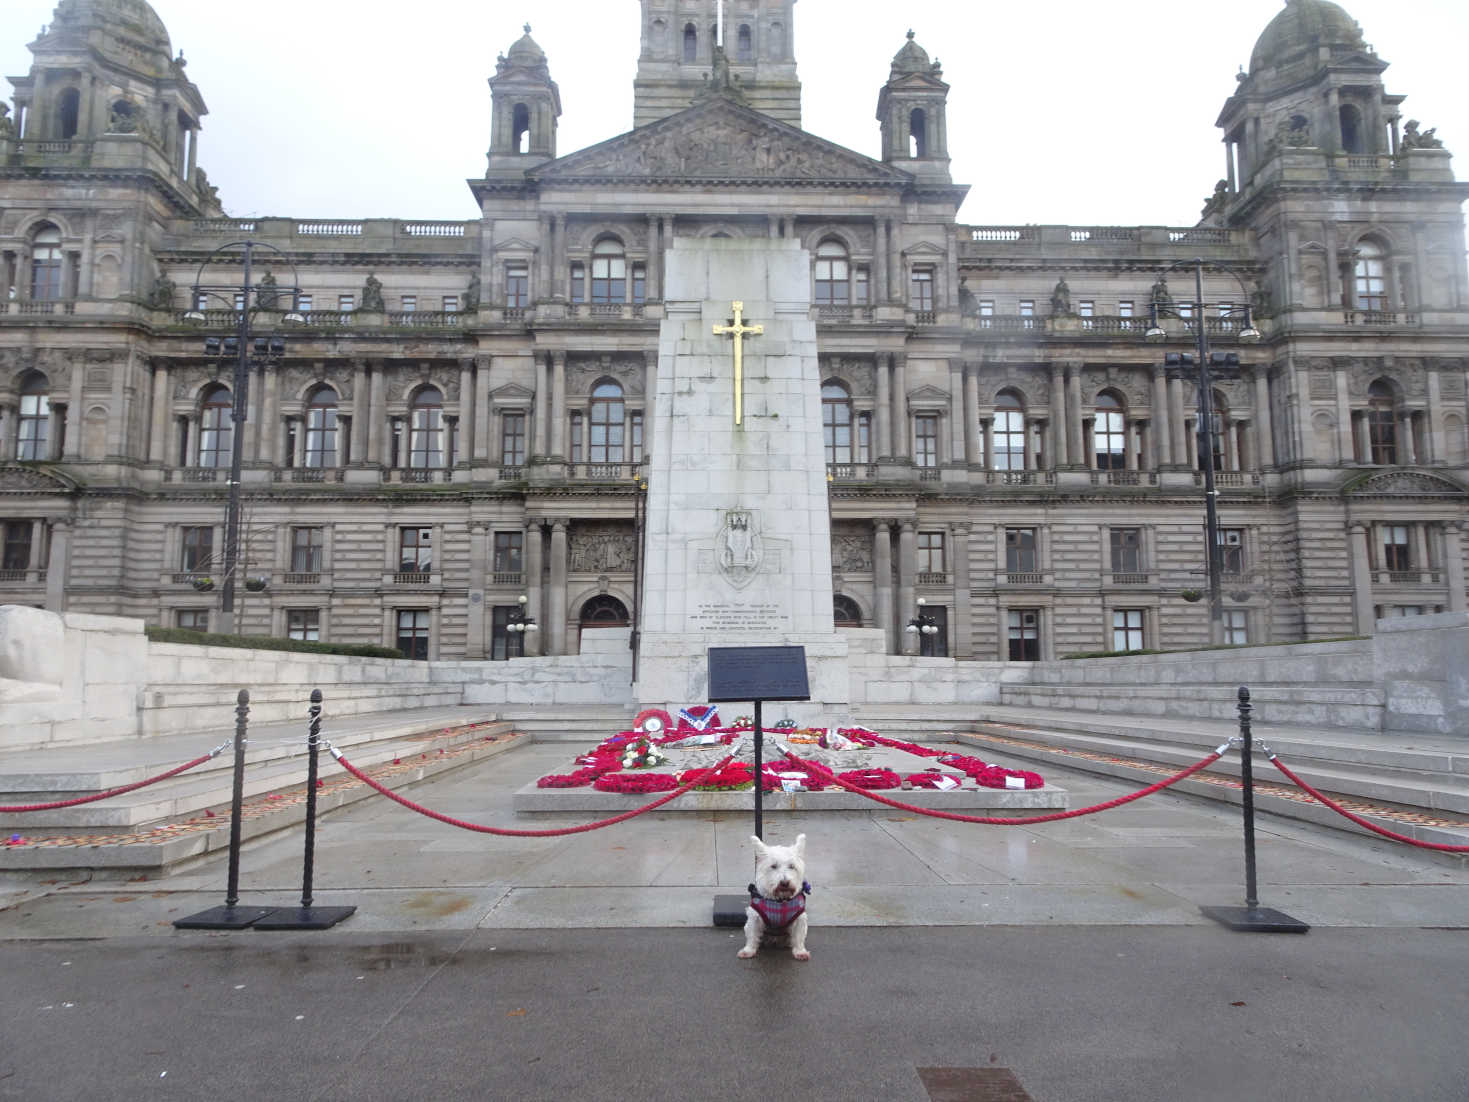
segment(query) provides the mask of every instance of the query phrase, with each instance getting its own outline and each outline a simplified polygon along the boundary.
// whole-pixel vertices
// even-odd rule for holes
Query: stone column
[[[1375,623],[1375,616],[1372,597],[1372,579],[1368,547],[1368,525],[1358,522],[1350,525],[1350,543],[1351,565],[1354,595],[1354,612],[1355,632],[1360,635],[1372,635]]]
[[[463,358],[460,362],[460,380],[458,413],[459,441],[456,463],[467,463],[473,457],[475,422],[475,391],[473,367],[473,360]]]
[[[552,520],[550,575],[547,614],[548,624],[543,625],[543,629],[550,632],[550,655],[566,655],[567,580],[568,562],[568,522],[565,518]]]
[[[168,411],[170,403],[170,374],[166,361],[154,361],[152,382],[150,432],[148,458],[150,463],[163,465],[167,463],[168,429],[169,424]],[[11,435],[6,431],[3,438],[9,442]]]
[[[385,402],[385,366],[381,360],[371,365],[371,376],[370,399],[365,414],[368,424],[367,434],[368,442],[367,463],[386,465],[386,442],[384,438],[387,428]]]
[[[911,461],[913,457],[911,447],[911,428],[908,415],[907,404],[906,357],[902,354],[896,354],[893,358],[893,392],[892,396],[893,416],[893,455]]]
[[[972,603],[969,596],[970,588],[969,542],[971,527],[969,523],[958,523],[951,527],[952,538],[953,594],[952,606],[954,611],[951,624],[953,638],[950,654],[956,658],[973,657],[972,634]]]
[[[980,461],[985,470],[993,470],[995,466],[994,451],[994,429],[995,419],[992,415],[983,420],[983,435],[982,454]]]
[[[540,630],[524,635],[525,655],[538,657],[543,651],[542,641],[546,631],[545,602],[543,598],[543,548],[544,538],[540,520],[527,522],[525,540],[525,593],[527,597],[526,614],[540,626]]]
[[[551,273],[554,262],[554,220],[552,216],[543,214],[538,218],[539,242],[535,295],[536,301],[549,301],[552,296],[552,277]],[[504,301],[498,293],[493,292],[491,301],[498,302]],[[503,270],[503,266],[497,265],[498,269]],[[498,290],[498,279],[496,283]]]
[[[894,642],[895,620],[892,581],[891,534],[891,520],[875,520],[874,525],[874,614],[876,622],[884,631],[886,653],[896,653]]]
[[[659,240],[659,216],[651,213],[646,216],[647,228],[647,250],[646,299],[650,301],[661,301],[662,273],[663,255]]]
[[[353,369],[353,400],[350,445],[350,456],[353,464],[359,464],[368,460],[367,434],[371,415],[369,396],[369,376],[366,362],[358,362]]]
[[[298,469],[304,468],[305,464],[306,438],[306,419],[302,416],[295,416],[289,419],[296,423],[296,430],[292,443],[292,455],[291,460],[294,467]]]
[[[1419,462],[1438,462],[1444,460],[1447,454],[1446,446],[1447,438],[1443,417],[1444,406],[1442,397],[1440,373],[1434,369],[1427,372],[1427,431],[1425,435],[1425,454]]]
[[[564,213],[553,216],[554,247],[552,265],[553,297],[564,301],[569,298],[568,283],[569,276],[566,245],[567,217]]]
[[[1167,379],[1168,401],[1168,415],[1170,423],[1170,433],[1172,461],[1175,466],[1187,466],[1188,460],[1187,423],[1184,415],[1183,382],[1181,378],[1172,377]]]
[[[1237,422],[1227,414],[1220,418],[1224,448],[1223,464],[1226,471],[1239,471],[1241,467],[1237,446],[1236,431]]]
[[[978,380],[979,366],[971,363],[964,371],[964,417],[966,446],[965,461],[971,467],[984,464],[989,453],[991,429],[987,426],[984,431],[983,443],[981,443],[978,397]]]
[[[551,399],[550,454],[564,459],[568,457],[565,443],[566,425],[566,353],[561,351],[552,352]]]
[[[1397,419],[1397,433],[1399,440],[1398,453],[1399,463],[1403,465],[1416,465],[1419,461],[1416,451],[1413,417],[1412,412],[1402,412]]]
[[[879,353],[876,359],[875,366],[876,382],[876,403],[874,423],[875,440],[873,446],[875,458],[892,456],[893,452],[890,424],[892,412],[890,378],[890,370],[887,355]]]
[[[1137,470],[1137,455],[1141,445],[1141,423],[1130,419],[1124,421],[1124,470],[1133,471]]]
[[[1154,469],[1174,463],[1168,411],[1167,382],[1162,365],[1157,364],[1153,366],[1152,381],[1152,397],[1153,417],[1152,446]]]
[[[1349,381],[1346,369],[1338,369],[1335,373],[1337,425],[1338,429],[1338,453],[1343,464],[1352,463],[1354,456],[1354,451],[1351,430],[1352,418],[1349,397]],[[1360,453],[1364,462],[1370,460],[1370,449],[1365,449]]]
[[[484,659],[486,655],[486,610],[485,593],[490,534],[490,524],[480,521],[473,521],[470,526],[470,547],[466,621],[467,632],[465,658],[471,660]]]
[[[260,419],[263,436],[261,447],[263,454],[261,458],[272,467],[282,465],[284,453],[282,445],[278,438],[281,422],[279,395],[279,372],[271,371],[265,374],[264,389]],[[299,438],[302,434],[298,433],[298,445],[302,443]]]
[[[916,520],[903,520],[900,525],[899,537],[898,622],[905,624],[916,611],[916,567],[917,561]],[[918,653],[916,638],[910,643],[909,638],[910,633],[900,632],[903,643],[899,650],[907,655]]]
[[[874,234],[873,261],[873,282],[871,296],[873,303],[883,303],[888,300],[887,287],[888,270],[887,261],[887,219],[876,216],[873,220]]]
[[[1463,521],[1449,521],[1442,524],[1443,567],[1448,590],[1448,610],[1452,612],[1462,612],[1466,610],[1465,572],[1462,539]]]
[[[65,611],[65,597],[69,558],[69,548],[72,524],[68,521],[62,520],[52,523],[49,556],[45,565],[47,570],[45,608],[50,611],[59,613]],[[1462,608],[1462,569],[1460,575],[1460,595]]]
[[[1428,570],[1430,566],[1425,527],[1424,523],[1411,523],[1407,525],[1409,541],[1409,569],[1421,573]]]
[[[903,301],[902,286],[902,269],[900,253],[900,243],[894,220],[888,218],[886,234],[888,245],[888,302],[901,305]]]
[[[547,356],[535,355],[536,376],[535,380],[533,437],[527,453],[531,456],[543,456],[549,453],[549,419],[551,399],[550,391],[549,364]]]
[[[1073,465],[1083,465],[1083,458],[1091,452],[1083,438],[1081,419],[1081,363],[1073,362],[1066,365],[1067,375],[1067,432],[1070,460]]]
[[[1254,379],[1254,392],[1255,415],[1254,419],[1256,464],[1261,469],[1273,467],[1275,462],[1273,435],[1273,419],[1270,401],[1268,370],[1264,365],[1256,368]]]
[[[488,463],[491,459],[491,418],[489,393],[491,388],[490,362],[489,358],[480,358],[475,364],[475,410],[473,451],[470,458]]]
[[[964,374],[962,362],[949,360],[949,382],[948,415],[950,443],[949,460],[954,464],[965,463],[970,452],[972,452],[977,428],[964,413]]]
[[[1051,370],[1051,420],[1053,440],[1052,467],[1057,468],[1067,466],[1071,463],[1067,425],[1065,379],[1063,365],[1059,362],[1052,362],[1050,366]]]

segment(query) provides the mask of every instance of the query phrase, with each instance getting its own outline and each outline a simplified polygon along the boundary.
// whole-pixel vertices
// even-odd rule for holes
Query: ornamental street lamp
[[[1211,644],[1219,642],[1222,634],[1221,572],[1213,446],[1214,420],[1211,369],[1218,378],[1239,377],[1239,356],[1233,353],[1209,353],[1202,282],[1205,261],[1196,258],[1172,264],[1160,272],[1151,308],[1150,323],[1144,339],[1152,344],[1167,340],[1167,333],[1161,324],[1160,309],[1170,307],[1171,303],[1156,292],[1158,286],[1166,288],[1165,273],[1186,265],[1193,265],[1196,284],[1194,301],[1189,304],[1196,342],[1197,358],[1186,353],[1165,353],[1165,366],[1173,368],[1181,378],[1197,373],[1197,451],[1203,471],[1205,492],[1205,535]],[[1261,335],[1252,323],[1248,288],[1236,273],[1217,264],[1210,264],[1211,268],[1226,272],[1238,282],[1245,295],[1243,325],[1236,336],[1243,343],[1259,342]],[[1232,313],[1238,304],[1228,304]]]
[[[528,601],[527,595],[523,594],[517,598],[517,606],[508,613],[506,620],[506,630],[508,634],[508,640],[514,641],[514,647],[507,646],[507,650],[518,650],[519,654],[507,654],[507,657],[523,657],[525,652],[524,643],[525,633],[538,631],[538,626],[534,619],[528,615],[526,608]]]
[[[231,463],[228,487],[224,567],[221,592],[219,632],[232,635],[235,630],[235,590],[240,521],[240,494],[243,451],[243,427],[247,418],[250,365],[278,364],[285,354],[285,340],[278,336],[251,338],[253,313],[260,310],[277,311],[282,296],[289,293],[291,306],[280,319],[287,324],[301,324],[304,320],[297,310],[300,286],[280,287],[269,273],[259,282],[252,282],[253,250],[268,249],[284,258],[285,254],[272,246],[250,240],[222,245],[203,261],[196,276],[190,309],[182,317],[187,324],[204,325],[208,320],[202,309],[205,298],[218,298],[235,311],[236,333],[235,337],[207,337],[204,342],[205,355],[233,361]],[[243,249],[243,272],[241,282],[222,285],[203,284],[200,279],[206,267],[220,254],[233,249]]]
[[[926,599],[920,596],[917,600],[917,611],[904,629],[905,633],[917,637],[920,656],[933,657],[937,635],[940,629],[936,618],[926,612]]]

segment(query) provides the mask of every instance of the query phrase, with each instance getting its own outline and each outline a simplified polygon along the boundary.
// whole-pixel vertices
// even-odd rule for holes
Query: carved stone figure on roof
[[[1057,316],[1069,316],[1073,313],[1069,288],[1063,276],[1058,282],[1053,290],[1051,297],[1051,314]]]
[[[0,102],[0,137],[12,137],[14,133],[14,125],[9,116],[10,109],[8,104]]]
[[[1401,152],[1413,149],[1440,149],[1444,147],[1442,141],[1436,137],[1436,127],[1423,132],[1419,132],[1419,120],[1411,119],[1406,123],[1400,146]]]
[[[257,287],[257,303],[261,309],[272,310],[278,309],[279,295],[276,278],[268,270]]]
[[[194,170],[194,185],[202,200],[207,204],[217,204],[218,188],[210,183],[206,172],[202,166],[196,166]]]
[[[368,276],[361,290],[360,301],[360,309],[365,312],[378,313],[385,313],[385,307],[381,283],[373,273]]]
[[[148,295],[148,305],[154,309],[164,310],[172,308],[176,286],[175,282],[163,275],[159,275]]]
[[[978,302],[974,294],[966,287],[967,279],[961,276],[958,294],[961,316],[977,316],[979,312]]]
[[[480,274],[476,271],[471,273],[469,281],[464,297],[464,311],[473,312],[478,309],[481,301],[481,292],[482,288]]]
[[[1173,306],[1173,300],[1166,281],[1166,277],[1160,275],[1151,290],[1150,301],[1157,308],[1159,317],[1170,316],[1174,313]]]

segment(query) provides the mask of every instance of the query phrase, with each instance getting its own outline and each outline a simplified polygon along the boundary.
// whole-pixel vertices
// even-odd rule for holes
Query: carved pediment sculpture
[[[1465,489],[1445,478],[1418,471],[1406,470],[1390,470],[1362,476],[1344,486],[1344,493],[1353,496],[1444,496],[1465,497]]]
[[[763,181],[782,180],[848,182],[902,186],[911,179],[908,174],[752,110],[720,96],[636,130],[544,165],[530,174],[542,184],[612,179],[705,179]]]
[[[0,464],[0,493],[24,494],[29,496],[55,494],[70,495],[78,490],[78,484],[56,472],[18,464]]]

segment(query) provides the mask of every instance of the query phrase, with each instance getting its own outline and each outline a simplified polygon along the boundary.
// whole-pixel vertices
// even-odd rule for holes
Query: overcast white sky
[[[806,129],[869,156],[878,154],[876,95],[910,26],[950,82],[949,138],[954,180],[973,185],[960,219],[975,224],[1192,224],[1225,164],[1215,120],[1260,32],[1282,7],[1282,0],[1120,0],[1052,0],[1045,4],[932,0],[801,0],[796,9],[795,38]],[[232,216],[465,219],[478,216],[464,179],[483,174],[489,137],[489,78],[496,57],[520,36],[525,21],[547,54],[564,102],[558,140],[563,155],[629,130],[639,38],[638,0],[257,0],[227,5],[215,0],[152,0],[209,106],[199,156]],[[1409,96],[1404,108],[1459,153],[1458,176],[1469,179],[1469,95],[1465,94],[1464,53],[1469,43],[1469,0],[1349,0],[1344,4],[1389,68],[1387,90]],[[0,57],[7,75],[27,73],[32,59],[25,45],[52,16],[53,0],[0,0]]]

